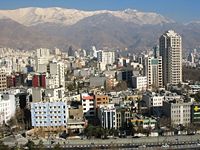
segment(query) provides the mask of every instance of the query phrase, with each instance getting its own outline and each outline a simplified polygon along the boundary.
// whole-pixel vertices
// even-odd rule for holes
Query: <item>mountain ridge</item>
[[[31,49],[43,47],[46,48],[52,48],[57,47],[67,51],[69,46],[71,45],[76,48],[83,48],[87,49],[94,45],[98,48],[107,47],[119,49],[127,49],[130,51],[141,51],[151,49],[154,45],[158,44],[158,40],[161,34],[170,29],[174,30],[182,36],[183,40],[183,48],[188,51],[192,48],[200,47],[200,23],[196,23],[184,24],[169,20],[162,21],[156,22],[153,17],[148,18],[145,14],[140,21],[137,17],[138,13],[146,14],[136,10],[128,9],[121,11],[109,11],[105,10],[92,15],[89,11],[89,16],[84,16],[84,13],[78,14],[80,17],[74,21],[70,22],[66,25],[62,23],[62,17],[53,11],[63,11],[63,8],[54,8],[50,15],[50,20],[53,15],[55,19],[59,19],[60,23],[55,20],[43,21],[43,19],[40,15],[32,18],[31,16],[35,16],[35,13],[41,14],[40,10],[45,10],[39,8],[36,12],[36,8],[31,8],[31,12],[27,14],[30,8],[26,9],[24,8],[20,10],[22,14],[18,16],[17,12],[13,17],[12,14],[6,15],[0,11],[0,28],[1,26],[0,35],[0,47],[7,47],[23,49]],[[113,12],[129,16],[131,13],[131,17],[127,18],[131,20],[127,22],[126,18],[117,16],[117,15],[109,12]],[[19,23],[25,21],[32,24],[28,26],[25,24]],[[18,21],[11,18],[17,16]],[[74,12],[80,13],[80,11],[74,9]],[[143,24],[144,22],[148,23],[153,22],[152,24]],[[72,21],[74,18],[71,16],[67,16],[68,18],[72,17]],[[5,22],[4,19],[11,20]],[[159,14],[154,15],[159,17]],[[72,14],[76,16],[77,14]]]
[[[174,22],[170,19],[166,18],[163,16],[159,14],[151,12],[140,12],[136,10],[128,9],[127,9],[120,11],[101,10],[93,11],[86,11],[74,9],[68,9],[57,7],[44,8],[34,7],[30,7],[26,8],[22,8],[13,10],[0,10],[0,14],[12,19],[13,20],[26,26],[31,26],[43,23],[55,23],[66,26],[75,24],[79,21],[88,17],[104,13],[109,13],[116,17],[118,17],[122,19],[124,19],[124,21],[136,23],[140,25],[147,24],[156,24],[169,23]]]

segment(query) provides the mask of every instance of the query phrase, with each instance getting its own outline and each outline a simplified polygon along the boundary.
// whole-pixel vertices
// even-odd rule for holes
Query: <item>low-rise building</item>
[[[151,92],[146,92],[145,95],[144,93],[142,98],[146,105],[146,106],[150,108],[151,107],[162,107],[163,106],[164,96],[160,95],[159,93]]]
[[[109,102],[109,97],[106,95],[95,95],[95,108],[96,108],[102,104],[108,104]]]
[[[195,124],[200,124],[200,104],[198,103],[194,103],[193,105],[192,103],[191,110],[191,122]]]
[[[155,129],[157,123],[156,119],[147,117],[140,116],[136,115],[134,118],[130,119],[130,121],[133,125],[133,127],[142,127],[143,129],[152,128],[150,129]]]
[[[116,117],[116,109],[114,105],[115,104],[103,104],[105,105],[100,105],[98,109],[98,117],[100,121],[101,125],[104,129],[110,129],[114,128],[115,129],[117,128]]]
[[[59,87],[61,88],[46,89],[45,90],[45,96],[48,97],[52,97],[53,99],[58,100],[64,98],[65,96],[64,91],[65,93],[65,88],[63,87]]]
[[[117,129],[122,128],[126,128],[130,119],[132,116],[132,112],[130,108],[120,108],[120,107],[116,109],[116,121]]]
[[[171,119],[171,124],[172,126],[181,125],[179,124],[186,126],[184,125],[189,125],[191,122],[191,108],[192,102],[175,101],[172,101],[168,102],[164,102],[163,104],[163,108],[165,109],[163,109],[165,113],[165,115]]]
[[[140,90],[141,90],[145,91],[147,88],[147,77],[145,76],[133,76],[132,79],[133,88]]]
[[[96,115],[95,104],[94,99],[94,95],[90,95],[87,93],[82,93],[81,95],[83,110],[83,115],[86,117],[91,117]]]
[[[63,102],[35,102],[31,103],[31,116],[32,126],[35,128],[43,127],[47,129],[48,131],[48,128],[52,128],[56,130],[56,129],[61,128],[64,130],[66,129],[67,121],[68,117],[69,119],[68,108],[67,103]]]
[[[5,123],[12,118],[15,114],[16,107],[15,96],[14,94],[0,94],[0,124],[3,124],[5,121]]]

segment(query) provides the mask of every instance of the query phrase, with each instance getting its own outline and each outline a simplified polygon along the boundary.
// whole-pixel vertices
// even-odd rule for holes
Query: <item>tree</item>
[[[127,82],[125,81],[120,81],[116,86],[114,89],[114,90],[119,91],[127,90]]]
[[[28,141],[26,145],[27,146],[29,150],[35,150],[36,145],[35,144],[33,141],[29,140]]]
[[[17,125],[17,121],[16,117],[12,117],[7,123],[8,125],[12,127],[13,126]]]
[[[0,140],[0,150],[9,150],[10,148],[6,145],[3,143],[4,142]]]
[[[103,131],[103,138],[106,139],[107,139],[108,133],[108,129],[105,128]]]
[[[37,145],[37,150],[43,150],[45,148],[44,144],[42,140],[41,139]]]
[[[53,149],[54,150],[61,150],[62,149],[59,143],[55,145]]]
[[[86,137],[90,139],[92,137],[93,133],[93,128],[95,128],[91,125],[88,125],[84,130],[84,132],[86,136]]]

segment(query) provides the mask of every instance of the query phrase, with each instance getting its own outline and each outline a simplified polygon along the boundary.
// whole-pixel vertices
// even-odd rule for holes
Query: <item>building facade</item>
[[[0,124],[3,124],[5,121],[5,123],[11,119],[11,116],[12,118],[15,114],[16,106],[15,98],[15,95],[11,94],[0,94]]]
[[[58,127],[62,127],[66,128],[67,120],[69,117],[67,103],[63,102],[34,102],[32,103],[31,104],[31,116],[32,126],[37,128],[38,127],[53,127],[57,128]]]
[[[2,72],[0,72],[0,91],[4,91],[7,87],[7,81],[6,74]]]
[[[58,78],[58,82],[59,86],[65,87],[65,76],[64,63],[62,62],[51,62],[49,65],[49,71],[51,76],[57,76]]]
[[[142,95],[144,96],[142,98],[145,103],[147,107],[162,107],[163,106],[164,96],[162,96],[157,93],[152,92],[148,92]]]
[[[108,104],[109,102],[109,97],[106,95],[95,95],[95,108],[99,107],[101,104]]]
[[[92,95],[87,94],[89,93],[82,93],[81,95],[82,103],[83,111],[83,115],[86,117],[91,117],[96,115],[95,104],[94,96]]]
[[[103,62],[105,64],[111,64],[112,65],[115,61],[115,52],[113,51],[103,51],[101,50],[97,52],[97,59],[99,62]]]
[[[164,102],[163,108],[165,108],[164,110],[166,115],[171,118],[171,124],[172,126],[181,125],[179,124],[186,126],[190,124],[191,122],[191,107],[192,103],[190,102],[184,102],[178,101],[180,102],[174,102],[176,103],[170,102]]]
[[[145,91],[147,88],[147,77],[145,76],[133,76],[132,78],[132,82],[133,88],[143,91],[141,90]]]
[[[147,61],[146,64],[147,66],[146,67],[147,85],[148,89],[157,88],[159,88],[163,86],[163,82],[162,77],[163,79],[162,70],[162,57],[158,56],[157,58],[153,57],[147,57],[146,60]]]
[[[115,104],[109,104],[105,105],[100,105],[100,107],[98,109],[98,117],[100,121],[101,125],[104,129],[110,129],[114,128],[115,129],[117,128],[116,117],[116,109],[114,105]]]

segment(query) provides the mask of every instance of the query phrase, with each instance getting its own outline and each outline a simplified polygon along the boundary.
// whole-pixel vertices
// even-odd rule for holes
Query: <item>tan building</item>
[[[75,119],[79,120],[83,118],[83,108],[80,104],[78,108],[76,108],[70,107],[69,110],[69,117],[70,119],[74,119],[77,120]]]
[[[99,105],[104,104],[108,104],[109,102],[109,97],[106,95],[95,95],[95,107],[96,109]]]
[[[0,91],[4,91],[7,87],[6,74],[1,72],[0,75]]]

